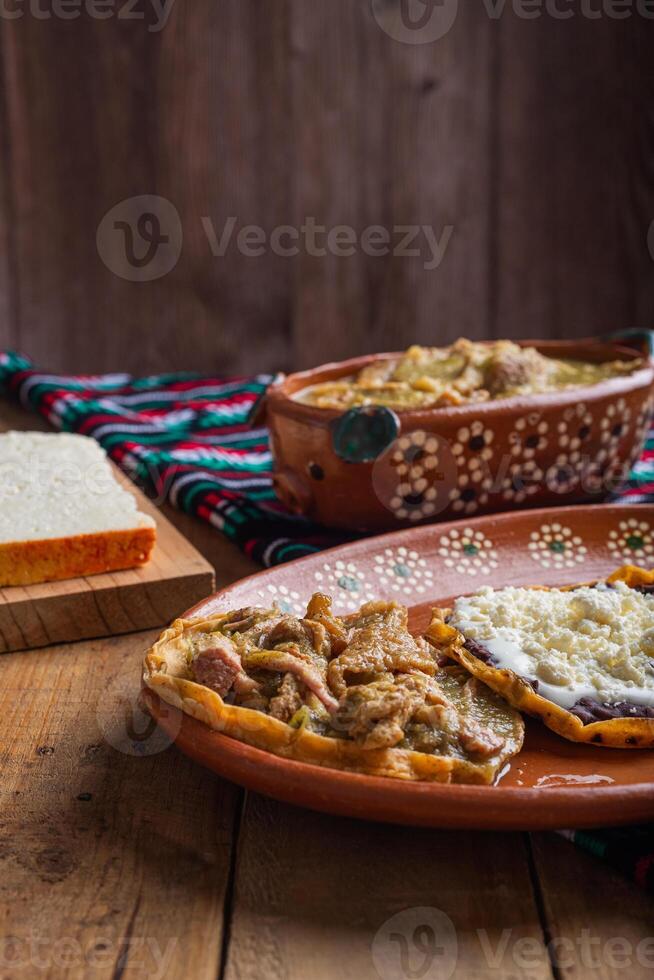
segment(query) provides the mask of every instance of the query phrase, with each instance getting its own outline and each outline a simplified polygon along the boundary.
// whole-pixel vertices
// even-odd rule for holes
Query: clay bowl
[[[261,411],[270,429],[276,494],[288,509],[328,526],[364,531],[387,531],[427,521],[444,520],[522,507],[553,506],[604,499],[617,487],[641,452],[651,411],[654,362],[648,347],[643,366],[632,374],[573,390],[445,408],[393,412],[385,408],[356,409],[344,414],[296,402],[294,395],[308,386],[353,374],[372,361],[400,356],[396,354],[373,355],[327,365],[279,379],[269,388]],[[524,341],[544,354],[596,362],[643,357],[643,351],[625,346],[621,343],[593,341]]]

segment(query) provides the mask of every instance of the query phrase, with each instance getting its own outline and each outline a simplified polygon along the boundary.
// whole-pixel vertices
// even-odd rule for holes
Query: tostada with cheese
[[[145,657],[144,683],[159,697],[220,732],[280,756],[337,769],[410,780],[489,784],[523,745],[524,725],[520,714],[492,690],[458,665],[442,666],[432,645],[408,632],[408,609],[393,602],[371,602],[345,618],[334,615],[329,597],[315,593],[302,617],[272,609],[249,607],[196,620],[180,619],[164,632]]]
[[[569,740],[617,748],[654,748],[654,572],[627,565],[603,581],[561,588],[483,588],[474,595],[458,598],[450,609],[436,609],[426,636],[438,652],[465,668],[521,711],[541,718],[548,727]]]

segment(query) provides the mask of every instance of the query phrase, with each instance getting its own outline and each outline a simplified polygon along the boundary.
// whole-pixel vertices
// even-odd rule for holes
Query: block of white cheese
[[[156,525],[152,517],[139,512],[134,496],[118,483],[105,453],[94,440],[80,435],[10,432],[0,435],[0,586],[19,585],[94,574],[143,565],[149,558],[156,539]]]

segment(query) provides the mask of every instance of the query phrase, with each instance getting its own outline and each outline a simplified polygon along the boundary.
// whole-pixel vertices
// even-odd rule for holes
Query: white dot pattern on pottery
[[[541,489],[544,475],[543,470],[531,459],[521,463],[513,463],[509,466],[508,473],[502,482],[502,495],[505,500],[510,500],[520,503]]]
[[[426,559],[422,558],[416,551],[402,547],[396,549],[388,548],[374,556],[374,577],[386,594],[393,593],[399,594],[405,599],[413,595],[421,596],[428,592],[433,583],[433,573],[429,568]]]
[[[277,586],[273,584],[269,584],[265,589],[259,590],[257,594],[260,598],[263,605],[268,606],[271,604],[276,607],[282,612],[303,615],[306,610],[308,598],[302,599],[299,593],[284,585]]]
[[[419,521],[434,515],[437,509],[438,490],[434,483],[439,479],[439,464],[440,442],[436,436],[421,430],[417,430],[400,437],[390,449],[390,460],[399,480],[389,502],[390,508],[399,520]]]
[[[558,454],[555,463],[546,470],[544,479],[547,489],[554,493],[567,494],[577,487],[586,468],[586,462],[575,450],[569,453],[563,452]]]
[[[517,419],[513,430],[509,436],[509,446],[511,455],[519,459],[527,461],[533,460],[535,456],[545,450],[549,443],[549,423],[543,419],[540,413],[534,412]]]
[[[349,612],[358,610],[362,604],[374,598],[364,573],[354,562],[338,560],[324,563],[321,569],[314,573],[314,579],[318,590],[325,592],[333,597],[335,610],[344,609]]]
[[[654,562],[654,543],[651,526],[648,522],[632,518],[618,522],[618,527],[610,531],[607,543],[608,549],[618,559],[630,563],[650,567]]]
[[[572,568],[585,562],[587,554],[587,549],[581,537],[573,533],[572,528],[556,523],[542,525],[538,531],[532,532],[527,546],[532,559],[538,562],[542,567],[555,569]]]
[[[493,444],[495,437],[494,431],[486,427],[483,422],[476,420],[469,426],[461,427],[457,433],[456,440],[451,447],[453,453],[460,465],[466,466],[473,469],[479,466],[479,460],[489,461],[493,455]]]
[[[618,445],[627,431],[631,417],[631,411],[624,398],[620,398],[616,402],[609,405],[604,416],[600,422],[600,431],[601,447],[597,453],[597,462],[606,466],[616,462]]]
[[[471,528],[466,528],[460,531],[455,528],[446,534],[440,536],[438,554],[444,559],[443,563],[446,567],[463,575],[474,576],[490,575],[492,571],[498,567],[498,555],[492,541],[481,531],[476,531]]]
[[[570,462],[577,463],[581,458],[584,445],[591,439],[594,429],[594,420],[585,403],[580,403],[565,410],[562,420],[557,424],[557,445],[566,455]]]

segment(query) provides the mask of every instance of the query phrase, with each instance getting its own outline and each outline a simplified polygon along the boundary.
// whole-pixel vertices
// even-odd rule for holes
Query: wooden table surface
[[[40,977],[207,978],[303,980],[477,977],[652,977],[654,968],[654,903],[615,872],[553,834],[442,832],[379,825],[317,814],[246,793],[190,762],[172,746],[165,746],[135,709],[142,655],[155,634],[151,632],[4,655],[0,665],[0,978]],[[215,566],[219,587],[255,569],[219,533],[189,518],[166,512]],[[35,420],[0,404],[0,426],[39,427]],[[125,751],[136,731],[143,752]]]

